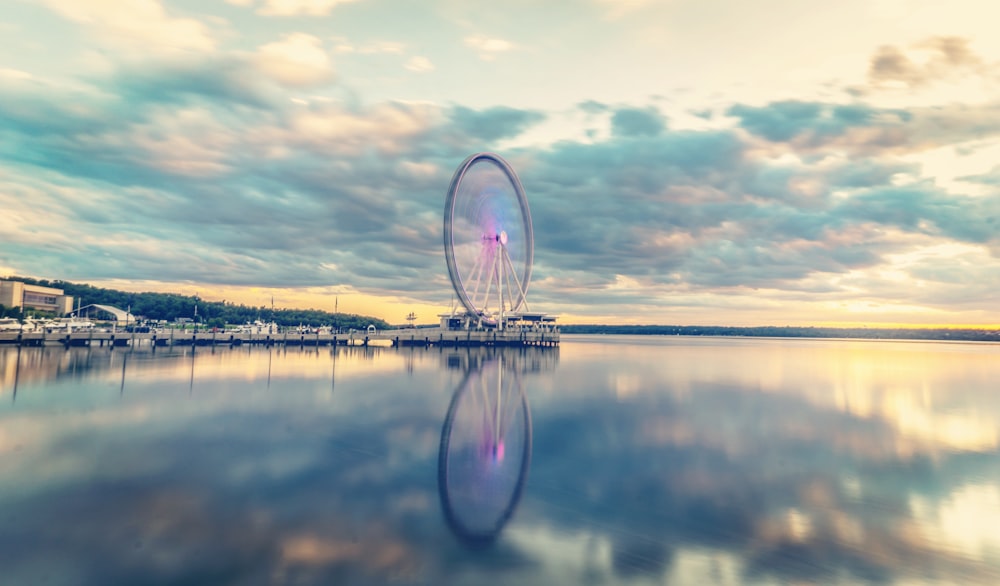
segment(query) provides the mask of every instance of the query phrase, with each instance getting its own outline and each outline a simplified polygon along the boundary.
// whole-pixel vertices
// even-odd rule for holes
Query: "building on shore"
[[[61,316],[71,313],[74,301],[73,296],[65,295],[62,289],[33,285],[17,281],[6,281],[0,280],[0,305],[10,308],[32,309],[53,312]]]
[[[555,316],[534,312],[511,312],[501,316],[495,323],[490,325],[488,329],[498,329],[502,331],[528,331],[559,332]],[[475,329],[484,329],[481,317],[474,316],[468,313],[464,314],[453,313],[439,314],[441,330],[452,331]]]

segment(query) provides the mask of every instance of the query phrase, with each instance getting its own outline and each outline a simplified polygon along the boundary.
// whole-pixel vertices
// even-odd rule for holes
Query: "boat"
[[[23,326],[19,320],[15,318],[9,317],[0,318],[0,331],[21,331]]]
[[[28,317],[24,319],[23,326],[21,331],[25,333],[38,332],[45,332],[50,326],[51,321],[46,319],[39,319],[32,317]]]
[[[46,330],[51,332],[58,331],[64,331],[68,333],[84,330],[92,330],[95,326],[94,322],[87,319],[83,319],[75,317],[53,320],[45,326]]]
[[[238,333],[261,334],[274,334],[278,333],[278,326],[275,322],[265,323],[258,319],[252,323],[248,323],[238,327],[236,331]]]

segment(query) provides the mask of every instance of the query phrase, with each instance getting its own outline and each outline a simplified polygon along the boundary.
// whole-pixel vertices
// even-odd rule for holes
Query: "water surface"
[[[0,348],[0,583],[27,584],[982,584],[1000,584],[1000,345],[915,342],[595,336],[565,336],[560,349],[524,351],[352,348],[121,349]]]

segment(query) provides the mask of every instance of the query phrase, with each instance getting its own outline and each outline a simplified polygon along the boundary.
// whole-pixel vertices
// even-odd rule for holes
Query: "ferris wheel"
[[[468,157],[455,172],[448,191],[444,215],[444,247],[449,273],[456,295],[469,314],[484,324],[503,326],[503,315],[527,309],[526,294],[531,274],[533,258],[533,234],[531,217],[523,187],[510,165],[498,155],[491,153],[479,153]]]

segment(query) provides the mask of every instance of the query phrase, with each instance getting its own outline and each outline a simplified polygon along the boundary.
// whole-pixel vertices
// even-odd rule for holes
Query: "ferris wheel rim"
[[[462,182],[470,168],[479,161],[487,161],[493,163],[502,171],[513,190],[518,203],[524,235],[524,254],[523,267],[520,272],[520,290],[516,302],[508,311],[516,311],[526,304],[526,297],[529,286],[533,263],[533,226],[525,192],[519,179],[511,166],[499,155],[489,152],[482,152],[468,156],[458,168],[453,176],[447,193],[444,217],[444,246],[449,275],[454,290],[459,300],[469,313],[488,323],[495,323],[495,319],[485,315],[485,308],[477,307],[471,298],[464,282],[455,257],[455,245],[454,224],[457,195]],[[506,246],[507,235],[505,231],[501,235]]]

